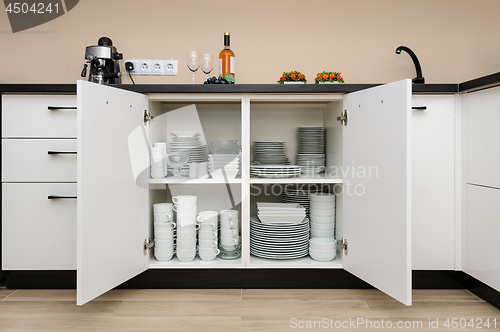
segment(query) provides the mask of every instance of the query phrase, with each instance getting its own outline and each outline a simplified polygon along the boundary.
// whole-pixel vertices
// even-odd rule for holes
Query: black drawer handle
[[[70,196],[54,195],[50,195],[49,194],[48,199],[77,199],[77,196]]]
[[[420,110],[422,111],[427,109],[427,107],[425,106],[415,106],[411,108],[414,110]]]
[[[48,106],[48,110],[77,110],[77,107],[71,107],[67,106],[69,107],[59,106]]]
[[[53,151],[49,150],[48,153],[50,155],[56,155],[63,154],[70,155],[68,154],[75,155],[78,153],[75,151]]]

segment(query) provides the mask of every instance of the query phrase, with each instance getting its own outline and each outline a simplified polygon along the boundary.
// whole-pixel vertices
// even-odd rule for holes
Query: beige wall
[[[275,83],[283,71],[296,70],[303,72],[313,84],[316,73],[323,71],[341,71],[347,83],[383,83],[416,76],[413,64],[408,54],[396,55],[394,51],[398,45],[405,45],[413,49],[419,58],[427,83],[455,83],[500,71],[500,0],[225,0],[176,0],[81,0],[75,9],[53,21],[23,32],[12,34],[6,13],[0,11],[0,83],[73,83],[78,79],[84,62],[84,53],[86,45],[95,45],[100,36],[109,36],[126,59],[179,59],[179,76],[136,76],[136,83],[191,83],[190,74],[185,64],[186,53],[190,50],[209,52],[217,57],[223,45],[223,31],[231,31],[231,47],[236,55],[236,71],[237,83]],[[198,73],[196,83],[203,83],[203,76]],[[123,83],[131,82],[127,76]]]

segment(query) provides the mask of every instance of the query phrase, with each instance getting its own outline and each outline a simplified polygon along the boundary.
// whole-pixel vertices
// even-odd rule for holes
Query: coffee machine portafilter
[[[86,78],[88,62],[90,64],[89,81],[100,84],[121,84],[121,80],[122,74],[120,70],[118,61],[123,59],[123,54],[117,52],[116,46],[114,47],[110,38],[106,37],[101,37],[98,41],[98,46],[86,46],[85,58],[87,62],[84,66],[81,76]]]

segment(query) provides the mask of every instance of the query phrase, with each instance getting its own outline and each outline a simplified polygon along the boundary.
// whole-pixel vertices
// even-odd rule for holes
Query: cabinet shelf
[[[175,256],[169,261],[159,261],[152,257],[149,262],[149,268],[152,269],[177,268],[179,269],[192,268],[211,268],[209,269],[220,268],[224,269],[233,268],[244,268],[241,257],[237,259],[233,260],[226,260],[218,258],[212,261],[203,261],[197,256],[193,261],[189,262],[180,262]]]
[[[226,181],[223,179],[207,179],[185,178],[175,179],[173,178],[167,178],[163,179],[150,179],[149,182],[151,184],[224,184],[228,183],[241,184],[242,180],[241,178],[229,179]]]
[[[334,260],[326,262],[321,262],[313,260],[312,258],[308,256],[296,259],[280,260],[262,258],[251,255],[250,258],[250,262],[246,267],[253,268],[316,268],[343,269],[342,257],[337,254],[337,256]]]
[[[341,184],[343,180],[337,177],[330,177],[324,174],[319,174],[312,176],[301,176],[289,178],[250,178],[250,183],[255,184],[274,184],[279,183],[286,184],[314,183],[337,184]]]

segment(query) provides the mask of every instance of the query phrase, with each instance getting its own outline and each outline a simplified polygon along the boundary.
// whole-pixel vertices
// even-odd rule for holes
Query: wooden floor
[[[492,319],[497,318],[497,329],[483,327],[482,331],[500,330],[500,311],[465,290],[413,290],[413,306],[406,307],[377,290],[256,290],[252,289],[216,290],[114,290],[81,307],[75,305],[76,292],[72,290],[16,290],[0,289],[0,331],[191,331],[272,331],[315,330],[307,327],[307,323],[326,319],[330,325],[316,330],[334,330],[336,324],[348,324],[350,319],[357,322],[359,318],[366,320],[355,329],[350,324],[350,330],[363,331],[383,331],[394,330],[398,321],[408,324],[421,321],[421,328],[401,330],[440,331],[477,331],[477,328],[446,328],[444,324],[447,318],[467,318],[467,324],[473,318],[476,325],[481,318],[484,323],[488,317],[492,326]],[[429,329],[429,318],[433,322],[438,319],[439,329]],[[393,329],[375,328],[377,323],[387,326],[389,320],[393,325]],[[367,320],[371,322],[373,329],[369,327]]]

